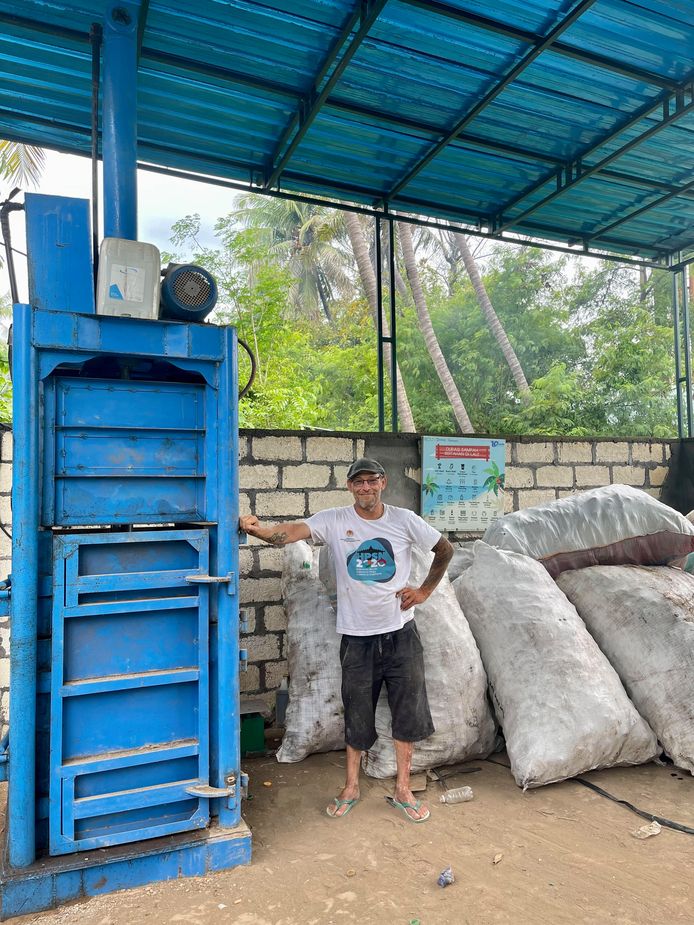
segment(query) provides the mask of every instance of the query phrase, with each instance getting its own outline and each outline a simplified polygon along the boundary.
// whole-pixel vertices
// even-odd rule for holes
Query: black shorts
[[[382,685],[385,681],[392,718],[392,734],[394,739],[407,742],[415,742],[426,738],[434,732],[426,691],[422,647],[415,621],[411,620],[401,630],[372,636],[357,636],[343,635],[340,652],[342,668],[342,694],[345,716],[345,740],[348,745],[359,750],[367,750],[376,742],[375,712]]]

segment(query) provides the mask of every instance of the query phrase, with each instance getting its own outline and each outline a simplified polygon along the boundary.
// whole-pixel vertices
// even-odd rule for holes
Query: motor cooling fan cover
[[[201,321],[213,310],[217,300],[217,286],[215,280],[207,270],[195,265],[175,265],[167,268],[161,287],[160,317],[188,321]]]

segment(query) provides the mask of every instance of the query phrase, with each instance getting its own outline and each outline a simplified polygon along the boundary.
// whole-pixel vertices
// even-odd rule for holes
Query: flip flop
[[[359,802],[359,798],[341,800],[336,797],[334,799],[335,809],[331,812],[329,807],[326,808],[326,814],[331,818],[342,818],[348,814],[355,805]],[[337,815],[337,811],[343,806],[347,807],[343,812]]]
[[[409,821],[415,823],[421,823],[426,821],[430,816],[430,812],[427,808],[425,815],[419,818],[415,818],[410,815],[407,810],[410,809],[418,812],[422,806],[422,802],[418,799],[415,803],[403,802],[399,801],[392,797],[386,795],[385,799],[388,804],[397,809],[402,811]]]

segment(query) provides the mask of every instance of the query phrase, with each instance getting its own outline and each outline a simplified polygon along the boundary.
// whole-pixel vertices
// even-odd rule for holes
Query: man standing
[[[361,458],[351,465],[347,474],[347,487],[354,499],[354,505],[322,511],[303,521],[264,528],[253,514],[240,518],[240,530],[278,547],[307,538],[326,544],[332,549],[337,581],[337,631],[341,633],[342,697],[345,711],[346,783],[341,792],[327,808],[328,816],[341,819],[359,800],[359,773],[362,752],[369,749],[376,740],[375,711],[382,685],[385,681],[391,713],[397,772],[394,796],[385,799],[414,823],[429,819],[429,810],[414,798],[410,786],[410,769],[414,742],[428,737],[434,730],[426,694],[422,648],[411,608],[427,599],[444,575],[454,549],[439,532],[410,510],[384,504],[380,498],[388,483],[384,468],[377,460]],[[413,545],[433,550],[435,556],[426,579],[418,589],[408,585]]]

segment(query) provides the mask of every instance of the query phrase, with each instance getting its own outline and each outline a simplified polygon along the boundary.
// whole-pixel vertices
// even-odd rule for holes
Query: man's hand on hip
[[[409,609],[418,604],[422,603],[428,599],[430,593],[420,588],[405,587],[395,594],[400,600],[400,609],[404,611]]]

